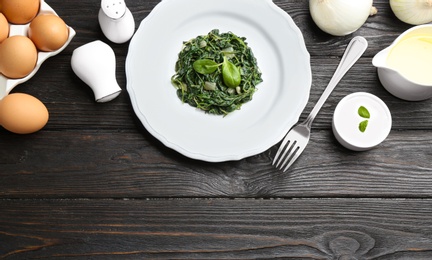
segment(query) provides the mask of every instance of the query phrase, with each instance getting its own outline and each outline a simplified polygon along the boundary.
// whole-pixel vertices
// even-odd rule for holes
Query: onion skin
[[[393,12],[398,19],[406,23],[413,25],[418,25],[427,23],[432,22],[432,0],[390,0],[390,6]]]
[[[309,0],[309,7],[312,18],[318,27],[326,33],[336,36],[342,36],[350,34],[357,30],[365,23],[371,12],[373,0]]]

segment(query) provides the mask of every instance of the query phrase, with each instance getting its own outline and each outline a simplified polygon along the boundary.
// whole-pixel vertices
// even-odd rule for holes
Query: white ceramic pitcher
[[[393,47],[401,41],[410,37],[421,36],[427,35],[428,36],[432,36],[432,24],[426,24],[413,27],[401,34],[392,44],[375,55],[371,63],[377,68],[379,78],[385,89],[395,96],[402,99],[410,101],[418,101],[427,99],[432,97],[432,83],[429,85],[420,84],[408,79],[399,72],[391,68],[387,64],[387,59]]]

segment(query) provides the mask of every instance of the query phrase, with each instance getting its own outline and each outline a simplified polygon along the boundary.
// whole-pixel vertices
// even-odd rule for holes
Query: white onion
[[[212,82],[210,82],[206,81],[204,85],[204,89],[213,91],[216,90],[216,83]]]
[[[349,34],[360,28],[366,21],[369,16],[374,13],[370,10],[374,9],[372,6],[373,0],[309,0],[309,7],[312,18],[320,29],[334,36],[341,36]]]
[[[432,0],[390,0],[390,5],[392,10],[398,19],[406,23],[414,25],[418,25],[427,23],[432,22]]]

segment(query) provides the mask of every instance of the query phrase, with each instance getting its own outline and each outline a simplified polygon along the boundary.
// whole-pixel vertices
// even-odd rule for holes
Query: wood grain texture
[[[393,131],[385,142],[375,149],[361,153],[349,151],[338,144],[333,135],[326,130],[312,132],[311,140],[302,157],[295,164],[289,172],[283,173],[272,167],[271,161],[277,151],[277,145],[264,153],[240,161],[215,164],[191,160],[163,146],[155,139],[146,139],[139,133],[122,131],[117,133],[96,132],[51,132],[25,137],[17,141],[12,138],[7,143],[3,141],[5,149],[0,152],[0,163],[2,167],[0,189],[0,197],[29,198],[35,196],[68,198],[73,197],[95,198],[150,197],[328,197],[413,197],[427,198],[431,197],[432,183],[432,167],[430,161],[432,157],[432,137],[428,131]]]
[[[173,200],[112,200],[90,201],[84,200],[0,201],[1,222],[0,240],[11,243],[0,243],[0,257],[11,259],[51,258],[62,259],[73,257],[79,259],[249,259],[255,258],[312,259],[427,259],[432,251],[432,200],[383,200],[367,199],[361,200],[343,199],[249,200],[245,199],[229,200],[211,199],[207,200],[185,199]]]
[[[33,78],[17,87],[14,91],[28,93],[40,99],[50,111],[50,120],[42,131],[29,135],[15,135],[0,128],[0,259],[297,259],[375,259],[379,260],[402,259],[432,259],[432,101],[408,102],[394,97],[383,88],[371,63],[373,56],[411,26],[400,22],[391,11],[387,0],[374,0],[379,13],[371,18],[356,32],[348,36],[334,37],[319,30],[309,14],[308,1],[274,0],[275,4],[288,13],[301,30],[311,57],[312,83],[309,100],[299,120],[305,119],[331,78],[349,41],[356,35],[364,36],[370,42],[367,51],[341,81],[327,101],[313,124],[311,140],[303,154],[286,174],[270,166],[279,145],[273,146],[263,153],[238,161],[210,163],[190,159],[166,147],[149,133],[134,114],[126,88],[125,62],[129,44],[111,44],[101,32],[97,20],[100,1],[92,0],[68,1],[45,0],[78,33],[68,47],[58,55],[47,60]],[[393,117],[392,131],[387,139],[375,149],[365,152],[352,152],[338,144],[331,131],[332,114],[337,104],[344,96],[357,91],[369,92],[379,97],[388,105]],[[101,40],[112,46],[117,58],[116,77],[123,91],[119,97],[106,104],[95,103],[92,91],[73,72],[69,64],[73,49],[95,40]],[[134,16],[137,27],[161,0],[128,0],[127,4]]]

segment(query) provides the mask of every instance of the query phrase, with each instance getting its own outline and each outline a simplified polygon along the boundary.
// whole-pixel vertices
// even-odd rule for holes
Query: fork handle
[[[328,85],[316,104],[303,124],[309,126],[310,128],[313,121],[321,108],[331,93],[342,78],[350,68],[354,65],[356,61],[360,58],[367,48],[368,44],[366,38],[359,36],[357,36],[352,39],[348,45],[342,58],[335,72]]]

